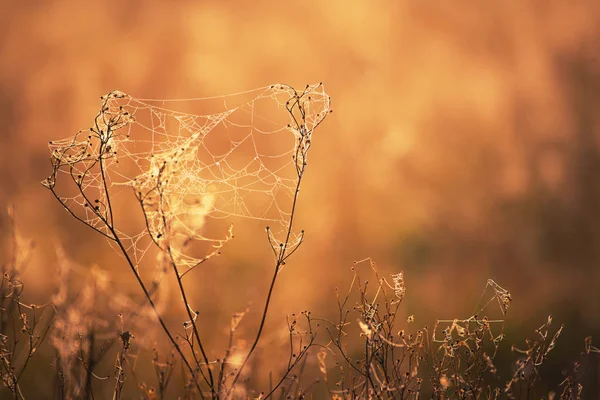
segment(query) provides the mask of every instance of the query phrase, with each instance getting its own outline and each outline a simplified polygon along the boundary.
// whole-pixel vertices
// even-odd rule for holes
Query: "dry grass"
[[[338,320],[326,320],[307,311],[287,317],[289,351],[272,355],[287,360],[282,371],[271,371],[269,387],[259,387],[252,383],[252,375],[263,372],[255,368],[242,375],[243,358],[234,359],[236,330],[243,322],[248,309],[232,316],[228,344],[222,359],[211,360],[205,365],[190,353],[196,346],[190,325],[198,323],[198,319],[187,321],[182,328],[168,327],[185,357],[199,363],[191,374],[176,348],[165,355],[147,335],[158,322],[151,308],[136,304],[122,294],[112,292],[107,274],[97,267],[90,270],[80,290],[70,293],[68,274],[77,268],[59,251],[61,272],[56,282],[56,293],[47,305],[25,304],[24,285],[18,278],[34,248],[21,239],[15,231],[15,256],[3,267],[1,323],[1,360],[3,393],[16,399],[39,398],[35,389],[22,386],[21,379],[26,369],[36,370],[38,348],[53,349],[54,391],[50,399],[115,398],[167,399],[172,398],[249,398],[414,399],[428,397],[439,399],[463,399],[536,398],[585,399],[585,390],[581,382],[588,363],[597,361],[597,349],[587,337],[580,360],[564,371],[564,380],[553,384],[555,391],[541,394],[538,387],[543,381],[543,364],[559,343],[563,325],[553,329],[552,316],[522,345],[509,345],[504,331],[511,295],[494,281],[487,282],[477,313],[465,319],[438,320],[430,327],[417,328],[414,315],[399,319],[403,301],[408,292],[403,273],[380,277],[375,263],[370,259],[354,263],[350,288],[342,293],[336,289]],[[509,371],[499,371],[495,364],[496,355],[511,351],[516,358]],[[207,372],[201,373],[210,370],[221,387],[212,394]],[[145,355],[151,368],[141,368],[139,362]],[[489,319],[487,312],[500,315],[503,319]],[[129,315],[117,314],[123,308],[130,309]],[[155,332],[157,338],[165,333]]]
[[[324,115],[316,119],[310,113],[311,90],[291,90],[292,96],[285,104],[292,122],[288,127],[295,132],[293,160],[295,182],[284,233],[280,241],[267,226],[267,242],[273,252],[273,271],[255,333],[239,338],[239,329],[246,321],[248,309],[232,315],[225,349],[211,349],[200,327],[207,323],[189,300],[190,286],[186,284],[187,273],[217,255],[233,235],[231,230],[192,265],[177,246],[169,209],[169,180],[172,176],[170,162],[177,163],[176,155],[165,162],[135,196],[149,235],[158,253],[152,280],[145,277],[118,227],[108,170],[117,153],[113,145],[119,132],[130,122],[126,109],[113,114],[104,103],[86,142],[55,149],[52,155],[53,172],[44,184],[71,215],[107,239],[122,256],[143,295],[142,302],[120,292],[102,268],[86,268],[74,291],[69,276],[79,270],[60,249],[57,253],[59,275],[56,281],[56,293],[46,305],[27,305],[20,276],[34,247],[24,242],[14,227],[12,257],[4,266],[0,294],[0,369],[5,397],[10,393],[16,399],[39,398],[39,392],[22,384],[24,372],[38,361],[35,356],[43,345],[53,353],[54,391],[50,397],[60,399],[139,398],[143,399],[246,398],[414,399],[428,397],[440,399],[556,398],[567,399],[586,398],[581,381],[587,363],[596,361],[597,349],[588,337],[579,362],[565,372],[563,381],[554,383],[555,393],[540,393],[544,362],[560,342],[563,325],[555,329],[551,316],[524,345],[509,346],[504,330],[512,298],[508,290],[491,279],[487,281],[479,303],[469,317],[435,321],[432,326],[417,327],[418,317],[401,317],[403,301],[410,291],[402,272],[383,277],[371,259],[355,262],[348,290],[337,290],[336,318],[331,320],[307,311],[287,316],[287,350],[269,349],[273,358],[283,359],[283,368],[268,372],[269,380],[267,387],[253,376],[265,375],[253,358],[262,341],[275,287],[284,266],[303,243],[303,230],[294,241],[293,225],[299,190],[306,168],[313,130],[323,121]],[[169,307],[161,289],[165,275],[173,278],[185,315],[176,325],[166,319]],[[511,350],[516,357],[511,370],[502,372],[496,365],[497,355]],[[62,178],[82,201],[83,211],[57,189]],[[95,186],[84,184],[93,171]],[[105,102],[122,94],[114,92],[103,98]],[[219,359],[208,356],[221,352]],[[193,234],[183,242],[194,241]]]

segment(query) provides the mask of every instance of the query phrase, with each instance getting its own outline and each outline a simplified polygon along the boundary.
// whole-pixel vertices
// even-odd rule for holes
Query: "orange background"
[[[335,109],[315,134],[298,210],[298,226],[307,232],[306,242],[281,274],[270,319],[274,331],[286,313],[304,309],[325,310],[334,306],[333,287],[348,285],[352,261],[371,256],[386,273],[404,271],[408,291],[404,311],[417,316],[416,324],[430,324],[434,318],[468,317],[489,277],[511,292],[515,301],[509,313],[510,342],[519,343],[551,313],[567,327],[557,353],[566,360],[582,348],[584,335],[600,333],[598,286],[600,282],[600,60],[600,2],[500,1],[473,2],[343,1],[318,1],[18,2],[3,5],[0,15],[0,203],[14,203],[21,232],[38,243],[35,256],[27,272],[28,291],[35,300],[47,298],[54,288],[48,282],[56,276],[54,247],[61,243],[70,257],[83,266],[99,265],[111,271],[119,289],[137,293],[133,280],[103,240],[70,219],[39,182],[50,174],[47,142],[89,127],[99,107],[99,97],[115,88],[140,98],[186,98],[225,94],[281,82],[300,88],[322,80]],[[256,236],[236,236],[231,252],[195,276],[194,299],[210,316],[215,336],[221,335],[231,313],[252,304],[250,319],[256,322],[272,268],[262,230]]]

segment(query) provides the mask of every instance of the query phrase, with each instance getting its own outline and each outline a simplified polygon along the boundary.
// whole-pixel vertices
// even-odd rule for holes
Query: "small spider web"
[[[225,233],[211,230],[210,221],[242,219],[260,220],[270,226],[271,240],[284,244],[291,223],[293,203],[298,190],[313,132],[330,111],[330,101],[321,84],[309,85],[301,93],[286,85],[278,84],[250,91],[218,97],[176,100],[137,99],[120,91],[114,91],[101,98],[101,109],[91,129],[77,133],[73,138],[50,142],[53,173],[44,183],[71,214],[114,242],[120,241],[138,264],[153,243],[163,250],[169,251],[177,264],[193,267],[205,258],[187,250],[191,242],[207,243],[211,255],[231,237],[231,230]],[[289,247],[297,244],[301,236],[291,233]]]

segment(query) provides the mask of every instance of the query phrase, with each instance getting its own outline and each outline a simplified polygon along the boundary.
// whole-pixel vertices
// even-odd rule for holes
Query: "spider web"
[[[277,84],[254,90],[230,95],[207,98],[172,100],[138,99],[117,90],[101,97],[101,109],[91,129],[77,133],[73,138],[49,142],[52,155],[53,173],[44,183],[71,214],[114,242],[117,236],[138,264],[152,244],[170,252],[177,263],[191,267],[198,264],[205,256],[192,255],[186,250],[191,242],[208,242],[211,254],[231,237],[231,233],[213,232],[208,224],[210,220],[254,219],[267,222],[272,241],[285,243],[292,216],[292,207],[304,169],[313,131],[330,111],[330,101],[321,84],[309,85],[300,93],[288,85]],[[289,246],[296,244],[301,236],[292,233]]]

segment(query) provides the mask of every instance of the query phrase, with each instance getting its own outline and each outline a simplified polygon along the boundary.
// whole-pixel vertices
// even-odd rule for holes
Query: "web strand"
[[[290,206],[297,186],[299,165],[305,162],[313,131],[330,111],[330,102],[321,84],[309,86],[301,93],[288,86],[278,84],[256,90],[209,98],[168,100],[137,99],[119,91],[114,91],[102,97],[102,106],[92,128],[78,133],[72,138],[50,142],[54,172],[44,183],[74,216],[111,239],[117,234],[138,264],[153,244],[164,250],[169,250],[178,264],[193,267],[205,258],[186,251],[190,242],[206,242],[211,250],[218,249],[232,236],[231,230],[217,235],[207,227],[210,221],[242,219],[261,220],[271,227],[269,231],[275,241],[281,241],[290,221]],[[135,229],[135,215],[143,216],[142,227]],[[300,237],[293,234],[291,246]]]

